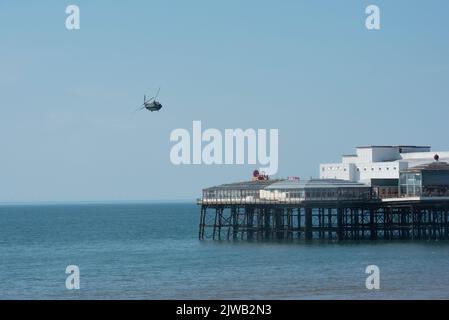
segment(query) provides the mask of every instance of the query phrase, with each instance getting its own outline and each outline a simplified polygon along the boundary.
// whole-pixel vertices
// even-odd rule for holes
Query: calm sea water
[[[0,299],[299,299],[403,299],[428,298],[449,299],[449,242],[435,242],[319,243],[281,243],[217,242],[197,240],[199,215],[198,207],[192,204],[122,204],[112,205],[0,206]],[[379,266],[381,274],[381,288],[378,292],[365,289],[365,267],[372,264]],[[65,287],[65,267],[73,264],[79,266],[81,275],[81,290],[68,291]]]

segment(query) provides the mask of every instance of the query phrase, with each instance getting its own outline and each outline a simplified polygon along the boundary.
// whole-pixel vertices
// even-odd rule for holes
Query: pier
[[[320,179],[301,180],[297,177],[273,180],[255,170],[250,181],[225,184],[203,189],[202,198],[197,201],[201,208],[199,231],[199,238],[218,240],[321,239],[350,240],[449,240],[449,152],[432,153],[429,146],[370,146],[357,148],[357,154],[343,156],[342,163],[320,164]]]
[[[257,180],[221,185],[204,189],[202,198],[198,200],[201,210],[199,232],[199,239],[226,240],[313,239],[360,240],[396,239],[407,240],[421,239],[434,240],[449,239],[449,192],[446,185],[424,184],[418,186],[414,180],[408,179],[413,188],[406,185],[401,193],[399,186],[389,192],[380,191],[379,187],[374,187],[358,182],[334,179],[298,180],[268,180],[264,177],[261,181]],[[439,175],[449,172],[449,167],[444,163],[444,169]],[[421,171],[424,177],[431,171]]]
[[[353,201],[319,201],[277,202],[269,201],[210,201],[199,200],[198,203],[201,207],[199,231],[199,239],[226,240],[277,240],[300,239],[308,240],[317,239],[352,240],[449,240],[449,199],[433,199],[429,200],[415,199],[385,200]]]

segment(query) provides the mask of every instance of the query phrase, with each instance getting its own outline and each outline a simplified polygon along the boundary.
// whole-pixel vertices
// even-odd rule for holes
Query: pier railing
[[[260,204],[272,204],[285,203],[298,204],[302,203],[305,199],[290,199],[286,200],[262,199],[250,199],[240,198],[242,199],[236,198],[201,198],[197,200],[197,204],[201,205],[216,204],[240,204],[238,205],[249,204],[253,205]]]
[[[360,197],[361,198],[343,197],[310,197],[306,198],[280,198],[276,199],[252,198],[201,198],[197,199],[197,205],[213,205],[228,204],[245,205],[243,204],[253,205],[262,204],[260,205],[269,204],[301,204],[307,201],[327,201],[331,202],[340,201],[357,201],[378,200],[378,198]]]

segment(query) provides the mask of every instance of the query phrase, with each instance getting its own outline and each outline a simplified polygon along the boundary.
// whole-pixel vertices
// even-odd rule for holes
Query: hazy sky
[[[204,128],[279,128],[279,176],[297,175],[306,178],[318,175],[318,163],[339,160],[341,154],[351,153],[356,145],[383,144],[431,144],[435,150],[449,150],[448,130],[449,112],[449,52],[448,1],[297,1],[205,1],[14,1],[0,0],[0,202],[192,199],[199,196],[202,187],[249,178],[254,166],[173,166],[170,161],[170,132],[177,128],[191,129],[193,120],[201,120]],[[160,85],[164,109],[159,113],[132,113],[142,102],[144,92],[150,96]],[[81,31],[68,31],[65,27],[65,7],[75,3],[81,8]],[[365,28],[365,8],[370,4],[379,5],[381,12],[381,31],[370,31]]]

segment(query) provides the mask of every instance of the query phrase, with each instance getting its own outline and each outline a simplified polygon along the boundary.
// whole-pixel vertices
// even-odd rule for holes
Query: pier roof
[[[224,184],[216,186],[214,186],[204,189],[206,191],[221,190],[225,189],[232,190],[243,189],[247,190],[251,189],[254,190],[258,190],[263,189],[268,186],[281,180],[258,180],[256,181],[246,181],[234,183]]]
[[[227,190],[259,190],[266,189],[264,190],[289,189],[311,189],[324,188],[328,189],[337,188],[369,188],[369,186],[363,183],[349,181],[337,179],[313,179],[309,180],[273,180],[251,181],[247,181],[225,184],[214,186],[204,189],[204,191]]]
[[[362,145],[362,146],[355,147],[359,149],[368,148],[431,148],[431,146],[419,145]]]
[[[283,180],[272,184],[264,188],[268,190],[279,189],[304,189],[327,188],[369,188],[369,186],[362,183],[343,180],[337,179],[313,179],[309,180]]]
[[[410,172],[429,171],[449,171],[449,164],[446,162],[431,162],[433,163],[429,163],[416,166],[412,167],[404,171]]]

